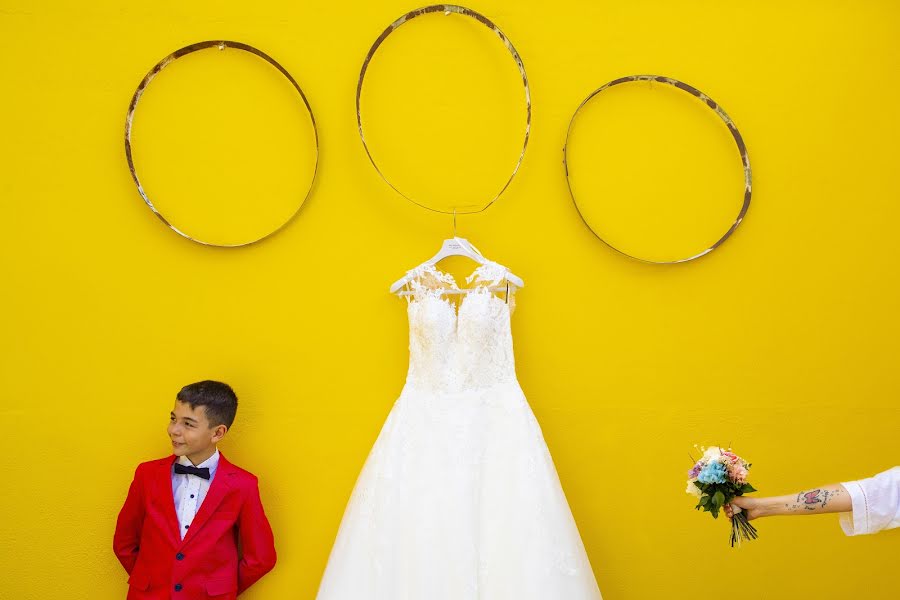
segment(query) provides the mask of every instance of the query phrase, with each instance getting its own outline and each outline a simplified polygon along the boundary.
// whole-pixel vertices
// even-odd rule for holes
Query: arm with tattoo
[[[734,512],[734,507],[747,512],[750,520],[765,516],[812,514],[819,514],[852,511],[852,504],[851,497],[843,486],[839,484],[834,484],[804,491],[791,495],[773,497],[755,498],[743,496],[737,497],[726,509],[726,513],[730,518]]]
[[[851,498],[842,485],[836,484],[812,490],[800,492],[788,502],[781,503],[781,511],[771,514],[811,514],[841,512],[852,510]]]

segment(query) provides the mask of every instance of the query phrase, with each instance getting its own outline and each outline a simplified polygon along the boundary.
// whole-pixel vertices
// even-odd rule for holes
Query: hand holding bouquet
[[[756,491],[747,481],[748,473],[751,465],[729,450],[725,450],[714,446],[709,448],[701,448],[703,455],[688,472],[687,493],[697,496],[699,500],[696,509],[710,512],[714,518],[718,518],[719,511],[737,496]],[[748,522],[746,512],[741,512],[732,516],[731,546],[758,537],[756,529]]]

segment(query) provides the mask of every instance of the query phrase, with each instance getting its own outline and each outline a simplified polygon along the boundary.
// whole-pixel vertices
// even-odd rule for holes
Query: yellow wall
[[[895,2],[563,2],[547,3],[486,1],[472,5],[499,23],[521,53],[533,85],[534,134],[519,177],[491,210],[459,220],[460,232],[527,280],[513,319],[519,377],[545,433],[606,599],[694,598],[716,584],[734,598],[888,598],[896,587],[897,531],[855,540],[842,536],[836,516],[762,521],[761,539],[738,551],[727,549],[726,524],[696,513],[682,489],[692,443],[730,443],[754,463],[752,482],[772,494],[869,475],[897,464],[898,407],[897,320],[900,198],[896,181],[900,94],[900,6]],[[258,474],[277,540],[280,563],[246,598],[313,598],[349,491],[405,376],[406,328],[403,304],[386,287],[407,268],[431,255],[451,227],[450,219],[407,204],[379,180],[364,154],[355,129],[353,95],[362,58],[382,28],[416,3],[287,2],[43,3],[1,0],[2,140],[2,415],[3,490],[0,494],[0,598],[124,598],[126,578],[110,549],[115,518],[136,463],[167,454],[166,417],[179,386],[206,377],[232,382],[242,399],[236,425],[220,448],[234,461]],[[126,106],[140,77],[162,56],[187,43],[214,37],[256,44],[284,64],[303,85],[317,114],[322,142],[319,179],[301,216],[276,236],[254,247],[227,251],[199,247],[166,230],[141,202],[126,170],[121,139]],[[585,230],[567,195],[559,159],[570,113],[590,90],[617,76],[642,72],[666,74],[692,83],[723,104],[746,136],[755,173],[754,201],[744,226],[720,250],[694,264],[669,268],[645,266],[613,253]],[[453,185],[487,185],[511,167],[506,140],[487,155],[477,122],[456,121],[446,132],[469,132],[478,149],[458,137],[427,137],[418,152],[478,158],[483,174],[454,167]],[[396,52],[373,81],[374,131],[381,127],[384,160],[400,155],[403,145],[384,131],[391,84],[415,90],[397,66],[404,53]],[[688,203],[734,179],[735,157],[698,186],[672,185],[671,201]],[[485,111],[521,105],[513,74],[496,93],[486,90]],[[175,162],[158,173],[189,182],[207,162]],[[496,47],[482,65],[508,77],[513,64]],[[439,169],[416,178],[398,168],[411,185],[448,184]],[[259,151],[279,155],[297,142],[284,136]],[[482,121],[515,138],[517,121]],[[676,101],[651,114],[694,115]],[[423,69],[425,91],[437,93],[437,73]],[[635,189],[605,181],[611,199]],[[435,124],[410,118],[405,136]],[[681,161],[704,145],[687,136]],[[471,98],[477,83],[451,93]],[[472,65],[482,54],[462,51]]]

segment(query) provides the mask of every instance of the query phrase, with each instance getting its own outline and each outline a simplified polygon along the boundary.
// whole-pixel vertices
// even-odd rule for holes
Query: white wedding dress
[[[406,382],[360,474],[348,504],[318,592],[317,600],[598,600],[601,595],[541,431],[516,379],[510,325],[513,285],[507,301],[491,292],[491,287],[506,286],[506,267],[490,262],[477,268],[467,281],[474,287],[460,297],[459,310],[445,292],[459,287],[451,276],[429,265],[412,270],[409,296],[410,362]]]

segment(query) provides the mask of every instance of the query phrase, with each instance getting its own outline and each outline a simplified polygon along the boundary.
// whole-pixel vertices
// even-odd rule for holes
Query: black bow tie
[[[209,468],[201,468],[183,465],[179,463],[174,463],[174,473],[179,474],[194,475],[202,478],[208,480],[210,479],[210,472]]]

